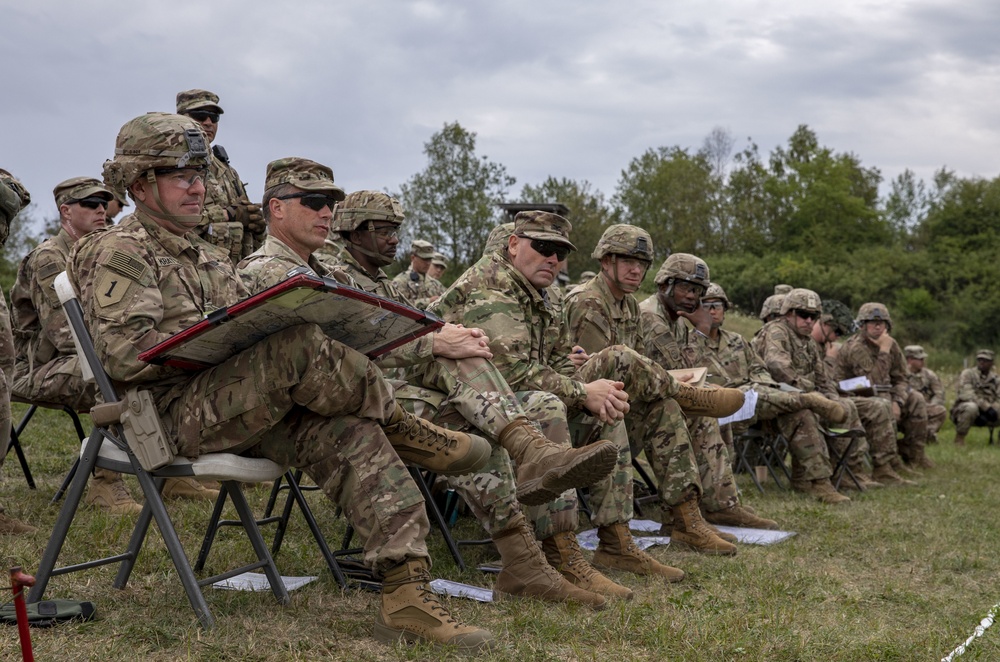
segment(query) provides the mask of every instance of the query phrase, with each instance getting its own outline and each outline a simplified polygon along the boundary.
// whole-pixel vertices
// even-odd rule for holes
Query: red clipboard
[[[203,320],[181,331],[139,355],[140,361],[198,371],[216,365],[276,332],[299,324],[312,323],[319,325],[327,335],[372,358],[441,327],[445,324],[434,315],[379,296],[341,284],[334,280],[309,274],[299,274],[232,305],[212,312]]]

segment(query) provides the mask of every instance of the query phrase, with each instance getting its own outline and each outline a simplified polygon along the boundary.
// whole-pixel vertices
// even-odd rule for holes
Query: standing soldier
[[[2,467],[9,446],[11,427],[10,388],[13,380],[15,353],[11,329],[10,315],[2,291],[0,291],[0,374],[0,433],[0,467]],[[20,182],[7,171],[0,168],[0,248],[4,245],[9,235],[10,225],[19,212],[30,203],[30,195]],[[26,534],[36,532],[36,528],[6,514],[0,504],[0,535]]]
[[[965,439],[972,425],[985,426],[993,426],[997,424],[1000,411],[1000,379],[993,370],[995,353],[988,349],[980,349],[976,355],[976,367],[963,370],[958,381],[956,400],[951,411],[951,416],[956,428],[955,444],[961,446],[965,445]]]
[[[425,240],[417,239],[412,242],[411,251],[411,262],[409,268],[395,277],[394,282],[397,289],[411,304],[420,309],[424,309],[438,299],[444,288],[436,281],[427,276],[435,253],[434,246]]]
[[[927,353],[921,345],[911,345],[905,347],[903,351],[907,362],[907,379],[911,389],[921,394],[925,399],[928,422],[928,432],[927,443],[938,443],[937,435],[947,416],[947,409],[945,405],[945,392],[941,381],[934,371],[926,368],[925,364]]]
[[[202,222],[196,230],[201,237],[227,251],[234,265],[259,247],[262,242],[266,228],[259,205],[251,202],[237,172],[229,163],[229,157],[224,147],[216,143],[211,150],[208,176],[205,182],[206,191]],[[190,117],[200,125],[209,143],[214,143],[223,110],[219,104],[219,97],[208,90],[193,89],[177,93],[176,99],[176,113]]]

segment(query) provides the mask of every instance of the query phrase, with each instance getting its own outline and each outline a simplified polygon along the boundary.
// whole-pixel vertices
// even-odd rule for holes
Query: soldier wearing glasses
[[[206,190],[202,223],[196,230],[199,236],[229,252],[231,260],[235,264],[258,248],[263,242],[266,228],[260,206],[250,201],[238,174],[230,164],[226,150],[221,145],[212,145],[208,173],[205,183]],[[178,93],[176,99],[176,113],[189,117],[199,124],[210,145],[215,140],[221,116],[224,112],[219,103],[219,96],[207,90],[193,89]]]

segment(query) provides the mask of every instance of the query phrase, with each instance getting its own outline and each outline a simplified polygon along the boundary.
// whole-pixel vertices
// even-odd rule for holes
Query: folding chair
[[[241,482],[260,482],[273,480],[282,475],[285,469],[268,460],[248,458],[226,453],[206,454],[193,461],[179,458],[167,466],[152,472],[145,471],[126,442],[123,426],[110,411],[124,403],[99,361],[83,319],[82,310],[67,276],[64,272],[57,277],[55,287],[70,323],[85,379],[95,379],[106,404],[91,411],[95,426],[89,438],[82,444],[79,469],[73,479],[36,573],[36,583],[28,597],[29,602],[39,602],[51,577],[114,563],[121,563],[113,586],[120,589],[125,587],[146,536],[151,520],[155,520],[191,605],[201,625],[208,630],[215,624],[203,593],[202,587],[254,569],[263,569],[275,596],[282,605],[289,602],[287,591],[258,528],[241,488]],[[256,555],[257,561],[200,581],[196,579],[160,494],[164,479],[169,477],[195,477],[222,481],[219,502],[229,497],[235,507]],[[145,504],[138,518],[126,551],[120,554],[60,568],[56,564],[92,470],[96,466],[136,476],[145,498]]]
[[[821,427],[820,430],[826,439],[831,461],[833,465],[833,484],[835,489],[839,489],[845,474],[853,481],[858,491],[865,491],[851,469],[848,462],[859,438],[866,433],[862,430],[845,430],[841,431]],[[829,442],[838,439],[848,439],[848,444],[842,453],[838,452],[837,445]]]
[[[27,399],[12,393],[11,398],[11,403],[28,404],[29,408],[16,425],[12,425],[10,446],[7,453],[14,449],[28,485],[31,490],[36,488],[29,466],[20,441],[20,436],[33,418],[39,408],[43,408],[63,411],[70,417],[80,442],[82,443],[86,436],[78,414],[73,408],[67,405]],[[57,502],[65,492],[76,471],[79,464],[78,456],[52,500],[53,504]]]
[[[735,465],[734,471],[748,473],[760,493],[764,494],[764,488],[757,476],[755,466],[765,466],[776,485],[783,490],[787,489],[780,479],[776,468],[781,471],[790,486],[791,476],[785,461],[788,450],[788,441],[770,425],[766,423],[750,427],[738,434],[734,434]],[[762,463],[757,465],[751,464],[751,458]]]

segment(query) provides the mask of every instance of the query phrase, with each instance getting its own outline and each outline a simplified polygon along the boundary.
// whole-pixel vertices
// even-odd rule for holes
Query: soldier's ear
[[[137,201],[145,202],[150,190],[148,183],[144,178],[140,177],[129,187],[129,190]]]

